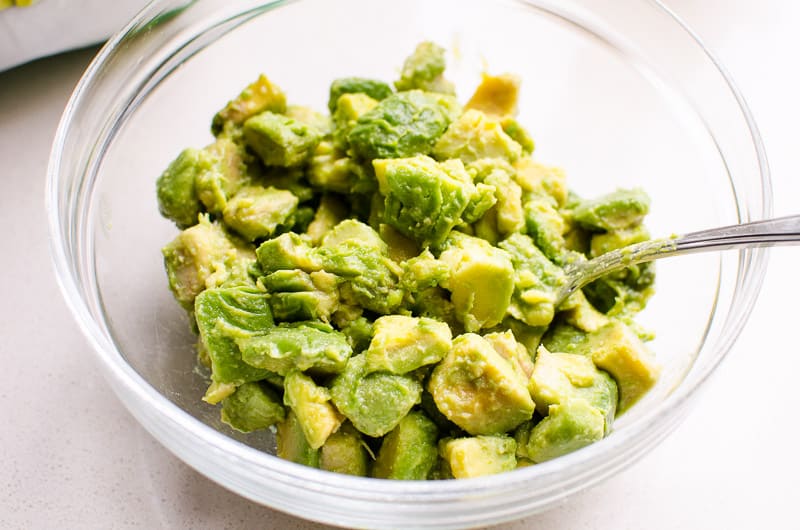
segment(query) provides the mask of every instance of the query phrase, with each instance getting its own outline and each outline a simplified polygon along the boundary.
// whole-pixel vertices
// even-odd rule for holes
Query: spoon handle
[[[556,298],[556,306],[576,290],[604,275],[628,266],[665,257],[708,251],[715,251],[738,248],[764,247],[780,245],[800,244],[800,214],[783,217],[704,230],[668,238],[650,240],[612,251],[590,260],[572,263],[566,267],[566,280]]]

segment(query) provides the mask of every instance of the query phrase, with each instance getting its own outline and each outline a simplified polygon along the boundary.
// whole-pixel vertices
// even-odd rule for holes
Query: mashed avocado
[[[554,300],[565,278],[563,266],[650,238],[643,221],[651,204],[643,189],[621,189],[583,200],[569,188],[563,171],[533,159],[534,140],[517,117],[521,80],[512,74],[486,75],[463,107],[446,75],[446,50],[423,41],[405,61],[395,81],[352,76],[333,80],[323,112],[291,102],[276,82],[262,74],[213,115],[209,144],[180,151],[156,182],[159,211],[182,231],[162,249],[168,284],[178,303],[187,311],[199,336],[198,355],[210,383],[203,400],[219,407],[222,422],[239,431],[275,430],[278,457],[328,471],[384,479],[416,480],[478,477],[550,460],[603,438],[611,431],[615,417],[635,404],[657,381],[660,366],[645,344],[648,335],[632,320],[653,292],[653,265],[637,265],[595,281],[557,307]]]

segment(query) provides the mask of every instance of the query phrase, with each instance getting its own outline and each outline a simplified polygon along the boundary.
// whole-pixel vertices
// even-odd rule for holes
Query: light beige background
[[[324,528],[250,503],[203,478],[172,456],[143,431],[107,388],[87,344],[68,313],[54,282],[48,251],[43,195],[45,168],[53,135],[67,96],[95,51],[89,49],[40,61],[0,74],[0,360],[0,402],[4,409],[0,426],[0,528],[250,528],[314,530]],[[624,472],[547,513],[496,528],[503,529],[706,529],[797,528],[796,504],[800,496],[800,457],[798,451],[800,404],[800,356],[796,317],[800,288],[797,281],[800,247],[773,250],[768,276],[754,314],[733,351],[720,368],[689,418],[658,448]],[[666,2],[696,30],[729,69],[750,104],[762,132],[773,171],[776,215],[800,212],[800,150],[798,146],[800,71],[796,66],[800,41],[800,3],[782,0],[673,0]]]

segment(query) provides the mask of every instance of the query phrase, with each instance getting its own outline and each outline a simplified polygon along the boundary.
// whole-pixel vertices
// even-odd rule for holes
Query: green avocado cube
[[[215,160],[206,152],[192,148],[184,149],[170,164],[157,180],[156,188],[159,211],[165,217],[173,221],[180,228],[186,228],[198,223],[198,216],[202,210],[196,191],[196,180],[199,174],[210,170],[213,166]]]
[[[525,225],[525,221],[522,200],[522,188],[512,179],[513,172],[503,167],[498,167],[490,171],[483,180],[483,185],[489,186],[493,189],[496,202],[493,212],[493,220],[498,234],[502,236],[521,231]]]
[[[431,158],[422,155],[411,158],[384,159],[372,161],[380,191],[384,198],[384,222],[416,241],[423,247],[440,245],[450,232],[461,220],[461,216],[477,191],[460,163],[452,160],[449,164],[439,164]]]
[[[583,399],[565,400],[559,404],[549,406],[547,416],[534,426],[527,425],[519,429],[515,435],[517,442],[517,455],[539,463],[567,454],[600,440],[604,437],[605,429],[605,420],[602,412]]]
[[[334,127],[332,137],[334,146],[338,149],[345,150],[348,148],[348,136],[353,127],[356,125],[358,119],[378,105],[378,101],[363,93],[348,93],[342,95],[337,103],[335,111],[332,116],[333,125]]]
[[[268,427],[285,419],[285,411],[276,393],[270,388],[259,382],[250,382],[239,385],[234,393],[222,400],[221,420],[236,430],[243,432],[250,432]]]
[[[293,270],[278,270],[260,278],[261,283],[267,291],[272,293],[283,292],[295,292],[312,291],[316,288],[310,274],[298,269]]]
[[[228,138],[219,138],[216,142],[202,150],[212,158],[212,165],[196,175],[195,186],[197,197],[209,213],[218,214],[222,212],[229,198],[238,191],[248,179],[244,157],[243,148]]]
[[[403,273],[401,279],[401,283],[404,289],[411,293],[417,293],[421,290],[437,286],[447,281],[450,275],[450,269],[448,264],[435,258],[433,254],[427,249],[421,253],[407,260],[403,264]]]
[[[319,244],[327,233],[335,226],[345,219],[347,215],[347,208],[343,201],[331,194],[324,194],[321,198],[313,219],[309,225],[306,233],[314,244]]]
[[[309,376],[297,371],[288,373],[284,381],[284,404],[294,411],[308,444],[314,449],[320,448],[332,433],[339,428],[344,418],[335,408],[330,401],[331,397],[328,389],[317,385]]]
[[[448,265],[450,274],[446,281],[442,282],[442,286],[451,292],[451,300],[455,308],[456,316],[468,332],[495,326],[502,321],[509,307],[514,289],[514,277],[515,273],[510,257],[506,252],[491,245],[482,239],[454,232],[445,244],[446,249],[440,256],[440,261]]]
[[[277,434],[276,432],[277,446],[276,455],[280,458],[299,464],[311,467],[319,467],[320,459],[320,450],[312,448],[308,442],[299,421],[297,414],[292,409],[288,409],[285,420],[277,424]]]
[[[253,366],[243,361],[241,352],[235,341],[248,337],[256,336],[271,328],[274,324],[265,293],[250,287],[228,287],[208,289],[199,294],[195,301],[195,316],[201,339],[211,363],[211,377],[212,381],[239,385],[246,382],[261,380],[270,375],[270,371]]]
[[[511,116],[504,116],[500,122],[504,132],[511,138],[521,146],[523,155],[531,155],[535,149],[535,143],[533,138],[527,130],[520,124],[518,120]]]
[[[321,266],[318,262],[308,242],[299,235],[292,232],[288,232],[264,242],[256,249],[256,255],[263,272],[267,274],[280,270],[290,270],[299,269],[306,272],[321,270]]]
[[[514,178],[521,187],[523,192],[541,196],[546,195],[553,197],[558,207],[562,208],[566,206],[569,194],[564,171],[557,167],[547,166],[535,161],[530,156],[524,156],[514,162]]]
[[[328,292],[317,290],[312,291],[273,293],[270,297],[270,306],[276,320],[286,322],[317,319],[327,323],[331,316],[339,307],[338,291]]]
[[[284,114],[288,117],[310,126],[319,131],[321,135],[325,136],[330,134],[332,129],[331,119],[328,115],[318,112],[309,107],[298,105],[288,105]]]
[[[278,227],[286,225],[295,213],[299,202],[297,197],[289,191],[277,189],[273,187],[247,186],[238,191],[228,202],[223,211],[223,218],[226,225],[249,241],[266,238],[272,235]]]
[[[316,147],[308,166],[307,173],[308,181],[317,188],[322,190],[340,193],[365,193],[374,191],[377,187],[371,166],[360,163],[335,147],[331,140],[323,140]]]
[[[508,329],[503,332],[494,332],[484,335],[483,338],[489,342],[498,354],[508,361],[519,375],[526,380],[530,377],[533,372],[533,360],[525,345],[517,341],[512,330]]]
[[[478,110],[468,109],[455,121],[450,125],[446,131],[437,141],[433,148],[434,157],[440,160],[459,158],[466,164],[484,158],[503,158],[512,163],[522,155],[522,147],[504,131],[499,120],[490,117]]]
[[[547,258],[556,263],[562,263],[566,248],[565,234],[567,230],[567,226],[562,215],[557,211],[554,198],[547,196],[532,196],[524,203],[524,215],[525,225],[528,234]]]
[[[254,150],[266,165],[271,166],[289,167],[301,165],[309,160],[321,139],[321,133],[314,128],[306,124],[285,116],[266,111],[248,119],[244,124],[243,130],[245,143]]]
[[[418,89],[449,94],[455,94],[455,89],[452,83],[444,79],[443,75],[446,65],[444,49],[432,42],[426,41],[419,44],[411,55],[405,61],[401,71],[401,78],[394,83],[397,90],[404,91]]]
[[[625,229],[640,224],[645,216],[649,211],[650,199],[642,189],[635,188],[633,189],[621,189],[593,200],[582,201],[573,209],[573,216],[576,222],[592,230],[601,231],[609,231]]]
[[[349,423],[344,423],[339,430],[331,434],[321,448],[320,452],[319,467],[323,470],[357,476],[367,476],[368,470],[369,456],[365,444],[360,433]]]
[[[328,104],[328,108],[331,114],[335,113],[340,97],[346,94],[362,94],[368,96],[374,100],[379,101],[384,99],[393,93],[392,88],[386,83],[382,81],[372,79],[356,77],[348,77],[334,80],[330,86]]]
[[[368,112],[360,116],[348,135],[347,140],[356,157],[368,160],[386,158],[401,158],[430,153],[434,145],[460,111],[460,106],[452,96],[416,90],[406,92],[396,93],[380,101],[378,105]]]
[[[375,249],[382,254],[388,253],[388,246],[374,229],[366,224],[354,219],[347,219],[340,222],[331,229],[322,239],[320,243],[322,247],[334,248],[346,242],[351,241],[357,244]]]
[[[212,131],[216,136],[221,132],[227,122],[237,125],[242,124],[249,118],[265,111],[277,113],[282,113],[286,111],[286,97],[282,90],[268,79],[265,75],[261,74],[257,80],[249,85],[235,98],[228,102],[226,106],[215,115],[212,121]]]
[[[372,467],[371,476],[377,478],[401,480],[426,480],[437,462],[438,457],[437,442],[438,430],[436,426],[423,412],[412,411],[400,421],[394,429],[384,437],[376,459]]]
[[[590,257],[597,257],[610,251],[614,250],[650,239],[649,231],[641,224],[630,228],[617,230],[601,233],[595,233],[591,235],[590,252]]]
[[[439,453],[446,462],[452,476],[457,479],[478,477],[510,471],[517,467],[516,452],[516,443],[514,438],[502,435],[488,436],[480,435],[480,436],[442,440],[439,445]]]
[[[378,318],[374,323],[374,334],[366,353],[366,368],[367,372],[382,371],[398,374],[405,374],[421,367],[439,362],[450,349],[452,336],[450,328],[446,323],[423,317],[414,317],[399,315],[391,315]]]
[[[243,337],[236,340],[243,361],[253,367],[277,373],[284,376],[293,371],[303,371],[310,370],[324,374],[333,374],[341,372],[345,367],[352,350],[345,336],[331,327],[320,322],[310,322],[282,323],[263,331],[259,335]]]
[[[491,343],[476,334],[466,333],[454,338],[452,349],[432,372],[427,386],[439,410],[451,421],[472,435],[491,434],[501,434],[509,431],[531,418],[535,407],[527,388],[525,379],[516,372],[509,362],[496,352]]]
[[[366,369],[366,356],[362,354],[350,358],[344,371],[334,379],[331,388],[332,399],[339,411],[346,416],[359,431],[371,437],[380,437],[392,430],[408,413],[414,405],[420,402],[422,387],[419,381],[411,375],[400,375],[383,372],[368,373]]]

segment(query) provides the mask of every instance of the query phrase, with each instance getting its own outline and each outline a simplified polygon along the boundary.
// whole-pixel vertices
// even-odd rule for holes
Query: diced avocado
[[[383,241],[378,233],[368,225],[354,219],[347,219],[342,221],[332,228],[322,239],[320,245],[323,247],[333,248],[346,242],[351,241],[367,247],[373,248],[382,254],[388,253],[388,245]]]
[[[429,153],[437,141],[460,111],[460,107],[452,96],[414,90],[394,94],[381,101],[375,108],[360,117],[348,135],[348,142],[356,156],[362,159],[400,158]]]
[[[619,316],[632,315],[642,310],[653,293],[654,273],[654,263],[650,262],[632,266],[622,271],[602,277],[587,285],[582,289],[585,295],[592,305],[605,314],[611,316]]]
[[[391,432],[384,437],[376,459],[372,467],[371,476],[376,478],[406,480],[426,480],[437,461],[438,456],[437,443],[438,428],[423,412],[415,411],[405,416]]]
[[[472,223],[480,219],[497,203],[496,190],[494,186],[482,182],[475,185],[476,190],[466,207],[462,215],[462,220],[466,223]]]
[[[349,157],[343,152],[335,148],[331,140],[323,140],[316,147],[309,164],[307,173],[309,182],[319,189],[341,193],[363,193],[373,191],[378,187],[369,165],[361,164]]]
[[[648,229],[641,224],[630,228],[617,230],[601,233],[595,233],[591,235],[590,257],[596,257],[613,250],[648,240],[650,237]]]
[[[496,202],[490,219],[498,235],[502,236],[521,231],[525,224],[522,202],[522,189],[513,179],[513,169],[503,164],[493,167],[486,167],[486,163],[470,165],[469,169],[473,171],[477,170],[476,177],[481,179],[484,185],[490,186],[493,190]]]
[[[293,270],[278,270],[260,278],[261,283],[268,292],[276,293],[277,292],[294,292],[313,291],[315,287],[310,275],[302,270],[297,269]]]
[[[220,383],[216,381],[212,381],[209,385],[202,399],[208,403],[214,405],[220,402],[235,392],[236,392],[237,386],[231,383]],[[210,359],[206,358],[209,361],[203,365],[210,369]]]
[[[249,118],[265,111],[276,113],[282,113],[286,111],[286,97],[282,90],[262,74],[257,80],[249,85],[235,98],[228,102],[226,106],[215,115],[212,122],[212,131],[215,135],[222,131],[226,121],[235,124],[242,124]]]
[[[607,371],[615,379],[619,389],[619,413],[624,412],[654,386],[660,373],[660,368],[654,356],[636,335],[624,323],[617,321],[612,321],[591,335],[592,360],[597,367]]]
[[[535,406],[527,390],[525,380],[512,368],[511,364],[496,352],[490,343],[478,335],[467,333],[454,338],[452,349],[434,369],[430,377],[428,388],[441,412],[451,421],[472,435],[505,433],[531,417]]]
[[[332,127],[332,123],[330,117],[314,110],[309,107],[298,105],[288,105],[284,114],[288,117],[312,127],[318,131],[324,136],[330,134]]]
[[[507,436],[484,436],[480,436],[442,440],[439,445],[440,454],[446,461],[453,477],[458,479],[485,476],[513,470],[517,467],[516,453],[517,447],[514,438]]]
[[[366,368],[367,372],[382,371],[398,374],[405,374],[423,366],[439,362],[450,349],[452,345],[452,334],[447,324],[428,318],[397,315],[379,317],[374,324],[374,333],[368,349],[365,353],[366,359]]]
[[[410,293],[417,293],[421,290],[439,285],[447,281],[450,275],[450,268],[448,264],[441,260],[437,260],[431,252],[427,249],[418,255],[409,259],[403,263],[403,274],[401,280],[401,285]]]
[[[517,76],[509,74],[494,76],[484,73],[480,84],[467,103],[464,109],[474,109],[491,116],[500,118],[509,115],[515,115],[517,111],[517,104],[519,89],[521,81]]]
[[[456,311],[451,299],[450,293],[444,289],[438,286],[425,288],[415,292],[409,293],[408,298],[409,308],[413,310],[413,313],[420,316],[429,317],[447,323],[455,335],[464,331],[463,326],[456,316]]]
[[[195,316],[200,335],[211,362],[211,377],[212,381],[239,385],[243,383],[263,379],[269,374],[269,370],[258,368],[244,362],[236,341],[261,334],[273,326],[273,320],[265,294],[253,288],[245,287],[232,287],[208,289],[199,294],[195,301]]]
[[[533,195],[526,200],[524,206],[525,225],[527,232],[547,258],[557,263],[563,262],[563,257],[566,250],[566,243],[564,237],[567,227],[563,218],[557,210],[555,204],[555,200],[549,196]]]
[[[215,287],[238,278],[246,283],[246,269],[253,261],[252,250],[237,246],[227,235],[219,224],[210,222],[207,216],[201,216],[199,223],[183,231],[171,242],[162,249],[169,285],[177,301],[188,310],[193,309],[195,297],[206,288]]]
[[[527,426],[518,430],[515,436],[517,443],[517,455],[539,463],[567,454],[602,439],[604,435],[605,421],[602,413],[584,399],[566,400],[559,404],[549,406],[547,416],[531,428]]]
[[[338,410],[346,416],[358,430],[369,436],[380,437],[392,430],[420,399],[422,388],[418,380],[410,375],[399,375],[382,372],[366,373],[366,356],[361,354],[350,358],[344,371],[334,379],[331,388],[332,399]]]
[[[353,350],[343,334],[320,322],[297,322],[295,323],[283,323],[265,330],[257,335],[235,340],[244,362],[254,367],[285,375],[294,370],[301,371],[312,370],[319,373],[334,374],[343,370]]]
[[[387,253],[392,260],[398,263],[413,259],[420,254],[420,249],[414,240],[405,236],[396,229],[389,225],[380,222],[378,229],[379,234],[382,240],[386,242],[387,246]]]
[[[566,323],[579,329],[586,332],[593,332],[608,324],[609,318],[605,315],[594,308],[587,300],[581,290],[575,292],[566,300],[559,307]]]
[[[401,73],[400,79],[394,83],[397,90],[404,91],[418,89],[449,94],[455,94],[454,86],[442,76],[446,66],[445,51],[442,47],[428,41],[419,44],[411,55],[405,61]]]
[[[506,116],[501,119],[501,125],[505,133],[521,146],[523,155],[531,155],[535,149],[535,144],[534,140],[527,130],[512,116]]]
[[[266,165],[271,166],[291,167],[301,165],[310,159],[321,139],[321,133],[312,127],[285,116],[267,111],[248,119],[244,124],[243,132],[245,141],[259,156]]]
[[[346,150],[348,146],[348,142],[347,137],[359,118],[378,105],[378,101],[363,93],[347,93],[342,95],[337,103],[335,111],[332,116],[334,126],[332,138],[334,146],[338,149]]]
[[[649,198],[643,190],[636,188],[632,189],[621,189],[593,200],[582,201],[573,209],[573,218],[582,225],[593,230],[606,231],[620,230],[632,227],[640,223],[649,210]]]
[[[323,470],[357,476],[367,476],[369,456],[360,433],[349,423],[344,423],[339,430],[330,435],[320,450],[319,467]]]
[[[334,114],[337,109],[337,104],[343,94],[364,94],[375,100],[380,101],[391,95],[393,91],[389,85],[382,81],[357,77],[348,77],[334,80],[330,86],[328,104],[328,108],[331,114]]]
[[[279,270],[289,270],[298,269],[308,272],[320,270],[321,266],[312,252],[311,246],[299,235],[289,232],[264,242],[257,248],[256,253],[260,266],[266,274]]]
[[[291,219],[297,208],[299,202],[297,197],[289,191],[281,190],[271,187],[266,188],[259,186],[247,186],[238,191],[228,202],[223,213],[224,222],[232,229],[248,240],[262,239],[271,236],[279,226],[284,225]]]
[[[195,186],[197,197],[203,204],[208,212],[215,214],[221,213],[225,207],[229,198],[238,191],[248,179],[242,148],[228,138],[219,138],[216,142],[205,148],[204,152],[212,157],[212,165],[205,170],[197,173],[195,181]]]
[[[589,340],[586,332],[562,321],[550,327],[542,339],[542,343],[549,351],[567,353],[573,353],[591,356],[591,352],[589,348]]]
[[[535,245],[529,236],[521,234],[513,234],[498,245],[510,255],[515,273],[514,290],[509,310],[511,316],[532,326],[543,326],[548,324],[552,321],[555,309],[553,305],[557,291],[564,280],[564,271],[552,263],[546,257]]]
[[[344,419],[330,402],[330,393],[328,389],[317,385],[310,377],[300,372],[293,371],[286,376],[284,382],[284,404],[292,409],[295,413],[306,440],[312,449],[317,449],[321,447],[332,433],[338,429]]]
[[[459,162],[447,165],[439,164],[429,157],[421,155],[417,157],[375,160],[373,164],[378,182],[380,192],[385,198],[385,211],[383,216],[386,223],[419,243],[422,247],[439,245],[445,239],[454,226],[459,223],[462,214],[476,191],[474,186]]]
[[[522,188],[524,192],[540,195],[547,195],[554,198],[558,207],[563,207],[567,204],[568,191],[565,174],[562,169],[556,167],[546,166],[533,160],[529,157],[522,157],[514,162],[515,174],[515,179]]]
[[[193,148],[189,148],[182,151],[157,180],[157,196],[160,214],[173,221],[180,228],[186,228],[198,223],[198,216],[201,212],[201,205],[196,192],[196,180],[198,175],[213,168],[214,160],[207,152]]]
[[[502,158],[512,162],[518,159],[522,153],[522,149],[520,145],[505,133],[499,121],[488,116],[481,111],[469,109],[448,127],[446,131],[437,141],[433,148],[434,157],[440,160],[460,158],[465,164],[483,158]]]
[[[319,244],[326,233],[347,217],[347,207],[341,200],[334,196],[329,194],[324,194],[321,199],[312,221],[308,226],[307,233],[313,244]]]
[[[285,411],[276,393],[270,388],[259,382],[249,382],[239,386],[233,394],[222,400],[221,420],[236,430],[243,432],[250,432],[268,427],[285,419]]]
[[[355,352],[360,352],[368,347],[373,333],[373,324],[366,318],[362,316],[358,316],[346,322],[348,323],[340,327],[341,331],[347,336],[349,343]]]
[[[481,239],[453,232],[440,259],[450,267],[450,277],[441,285],[452,293],[451,299],[456,311],[456,315],[467,331],[476,331],[483,328],[490,328],[500,323],[505,315],[511,301],[515,283],[514,277],[515,273],[509,255],[504,251],[493,246]]]
[[[513,332],[510,329],[503,332],[495,332],[484,335],[483,338],[489,342],[498,354],[508,361],[517,373],[526,380],[530,377],[533,371],[533,360],[527,348],[516,340]]]
[[[548,328],[547,326],[532,326],[525,323],[512,317],[507,316],[502,323],[502,327],[511,330],[516,340],[525,347],[529,355],[533,357],[545,334]]]
[[[275,320],[286,322],[317,319],[323,322],[329,322],[332,314],[339,308],[339,298],[337,290],[327,291],[315,290],[310,291],[273,293],[270,297],[270,304]]]
[[[292,409],[288,409],[285,420],[277,424],[277,446],[276,455],[280,458],[296,463],[312,467],[319,467],[320,459],[320,451],[311,447],[306,439],[296,413]]]

